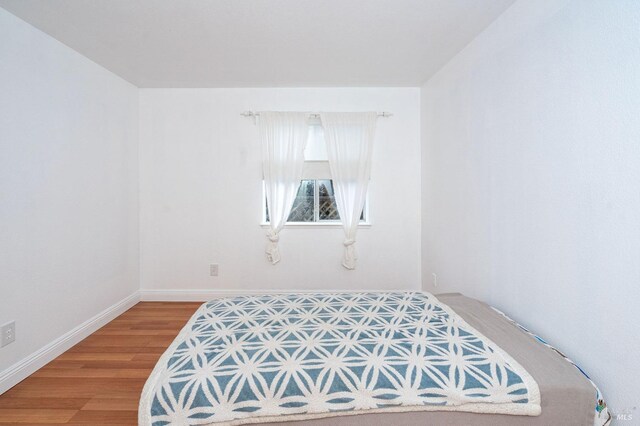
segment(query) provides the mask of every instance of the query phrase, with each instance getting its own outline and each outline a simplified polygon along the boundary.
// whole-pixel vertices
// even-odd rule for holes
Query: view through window
[[[328,179],[315,179],[313,180],[302,180],[300,185],[290,214],[288,218],[288,222],[307,223],[314,223],[340,222],[340,217],[337,208],[332,180]],[[269,214],[265,198],[265,216],[267,223],[269,220]],[[365,221],[365,209],[363,209],[360,220]]]

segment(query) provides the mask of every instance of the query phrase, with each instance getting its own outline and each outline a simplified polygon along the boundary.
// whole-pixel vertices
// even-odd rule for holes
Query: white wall
[[[140,89],[140,164],[141,286],[144,295],[150,290],[168,290],[241,291],[295,289],[420,289],[420,191],[419,88],[358,88],[354,89]],[[357,247],[360,257],[357,269],[350,272],[341,266],[343,232],[341,228],[285,228],[280,238],[281,262],[273,267],[265,257],[266,229],[260,228],[262,197],[261,152],[256,129],[251,119],[239,116],[246,109],[265,110],[329,110],[334,111],[365,110],[392,111],[395,116],[378,120],[370,198],[371,228],[359,230]],[[209,276],[209,263],[219,263],[219,277]]]
[[[0,349],[0,378],[3,371],[112,305],[138,290],[137,159],[137,88],[0,8],[0,325],[12,319],[16,321],[17,339],[15,343]]]
[[[430,291],[459,291],[492,303],[555,344],[586,369],[600,386],[614,411],[619,412],[637,406],[640,391],[638,357],[640,350],[640,308],[640,98],[640,8],[635,0],[563,1],[526,1],[517,2],[424,86],[422,91],[423,189],[423,287]],[[438,273],[439,287],[432,286],[432,272]]]
[[[0,350],[0,372],[138,289],[151,290],[251,291],[297,289],[418,289],[423,266],[423,288],[434,292],[459,291],[491,302],[558,345],[590,372],[616,412],[636,405],[640,337],[637,332],[640,271],[640,128],[637,114],[640,95],[640,9],[633,0],[596,1],[558,0],[518,2],[423,87],[421,105],[418,89],[141,89],[138,108],[138,89],[0,9],[0,322],[17,320],[18,342]],[[359,230],[359,266],[355,272],[340,267],[342,232],[341,228],[287,228],[281,236],[282,263],[272,267],[264,257],[265,230],[258,226],[261,212],[260,151],[254,125],[238,113],[249,108],[292,110],[391,110],[395,117],[379,120],[371,193],[372,227]],[[140,273],[138,277],[137,131],[140,135]],[[208,263],[220,263],[220,277],[208,276]],[[439,287],[432,287],[431,272],[438,273]],[[422,166],[419,115],[422,107]],[[424,225],[421,255],[421,213]]]

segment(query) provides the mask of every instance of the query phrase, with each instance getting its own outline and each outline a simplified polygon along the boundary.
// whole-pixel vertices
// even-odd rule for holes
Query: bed
[[[545,342],[488,305],[459,294],[432,295],[425,292],[382,292],[378,293],[327,293],[266,295],[216,299],[201,306],[158,362],[144,387],[139,408],[139,425],[205,425],[230,426],[255,423],[288,426],[369,426],[393,424],[397,426],[438,425],[606,425],[609,421],[609,414],[597,388],[573,363]]]

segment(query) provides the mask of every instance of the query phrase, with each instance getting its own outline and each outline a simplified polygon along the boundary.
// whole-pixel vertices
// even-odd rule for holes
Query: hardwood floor
[[[96,332],[2,395],[0,395],[0,424],[71,424],[94,425],[136,425],[138,402],[143,385],[158,359],[201,303],[141,302]]]

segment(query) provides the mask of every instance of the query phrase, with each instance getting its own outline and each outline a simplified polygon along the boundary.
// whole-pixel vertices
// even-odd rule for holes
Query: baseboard
[[[247,290],[225,289],[208,290],[190,289],[140,289],[140,301],[156,301],[179,302],[203,302],[214,299],[224,297],[229,297],[245,295],[268,294],[278,294],[294,292],[297,293],[311,293],[321,291],[325,292],[340,291],[348,291],[344,289],[340,290],[331,289],[315,290],[282,289],[266,290]],[[365,292],[393,291],[395,290],[371,289],[359,289],[352,291]],[[412,289],[408,289],[405,291],[412,291]]]
[[[0,373],[0,394],[5,392],[85,338],[139,302],[140,298],[140,293],[136,292],[106,309],[90,319],[18,362],[1,372]]]
[[[183,302],[202,302],[217,298],[238,295],[238,292],[234,293],[221,290],[207,290],[187,289],[183,290],[171,289],[140,289],[140,295],[141,301],[160,301]]]

